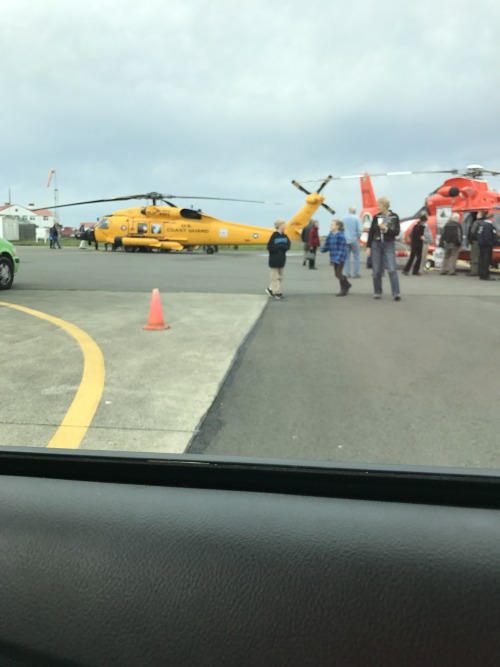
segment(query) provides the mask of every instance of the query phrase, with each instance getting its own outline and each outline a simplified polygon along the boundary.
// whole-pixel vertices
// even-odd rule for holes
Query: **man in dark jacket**
[[[286,224],[284,220],[277,220],[274,225],[276,230],[271,236],[267,245],[267,249],[269,253],[270,283],[269,287],[265,290],[268,295],[276,300],[281,300],[283,297],[281,289],[281,284],[283,276],[283,272],[286,261],[286,253],[290,247],[290,241],[284,232]]]
[[[367,240],[367,257],[372,257],[374,298],[379,300],[382,296],[382,275],[384,268],[388,270],[393,300],[401,301],[399,282],[396,269],[395,240],[400,232],[400,223],[398,215],[390,209],[390,203],[387,197],[380,197],[377,201],[378,213],[373,217]]]
[[[492,224],[493,214],[488,214],[484,220],[480,220],[477,231],[477,239],[479,250],[479,261],[478,268],[479,278],[482,280],[490,280],[489,268],[491,263],[493,247],[495,245],[497,237],[496,230]]]
[[[460,217],[458,213],[453,213],[450,219],[444,226],[440,242],[444,250],[444,258],[440,275],[456,275],[456,265],[462,243],[462,236],[463,234],[462,227],[459,221]]]
[[[478,277],[479,273],[478,269],[479,263],[479,248],[477,240],[477,233],[480,222],[485,218],[487,211],[478,211],[476,218],[472,223],[469,228],[467,239],[470,247],[470,272],[465,275]]]
[[[306,266],[308,264],[309,256],[309,238],[312,227],[314,226],[315,220],[311,219],[307,225],[302,229],[301,236],[301,240],[303,244],[304,255],[303,260],[303,266]]]
[[[414,261],[415,263],[413,270],[413,275],[420,275],[420,268],[422,257],[422,251],[424,240],[425,225],[428,217],[425,213],[421,213],[417,222],[412,229],[410,237],[411,247],[411,253],[403,271],[403,275],[408,275]]]

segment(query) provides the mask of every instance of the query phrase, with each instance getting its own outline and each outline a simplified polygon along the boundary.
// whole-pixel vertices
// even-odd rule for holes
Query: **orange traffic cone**
[[[142,329],[149,330],[161,330],[170,329],[169,325],[164,322],[159,290],[158,288],[154,288],[152,292],[151,302],[148,323]]]

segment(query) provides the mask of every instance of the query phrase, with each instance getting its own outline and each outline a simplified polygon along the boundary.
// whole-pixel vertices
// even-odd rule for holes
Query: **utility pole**
[[[58,211],[59,197],[59,191],[57,187],[57,175],[55,171],[54,174],[54,206],[55,222],[59,225],[60,223]]]

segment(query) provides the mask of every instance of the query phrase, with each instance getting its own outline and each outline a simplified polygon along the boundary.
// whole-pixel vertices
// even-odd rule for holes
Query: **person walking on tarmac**
[[[56,222],[51,229],[51,233],[53,241],[53,248],[56,249],[56,248],[61,249],[61,245],[59,239],[59,230],[58,225]]]
[[[79,249],[86,249],[85,231],[85,226],[81,223],[79,230],[79,234],[80,242]]]
[[[330,263],[334,269],[335,275],[340,284],[340,292],[335,296],[346,296],[351,286],[346,276],[343,275],[343,271],[344,265],[348,256],[348,248],[344,232],[344,225],[342,221],[338,220],[333,220],[330,226],[330,232],[327,237],[323,246],[320,251],[323,252],[330,251]]]
[[[472,223],[469,228],[467,239],[470,246],[470,272],[465,275],[475,277],[479,276],[479,249],[477,237],[479,224],[485,219],[487,211],[479,211],[476,216],[476,218]]]
[[[422,252],[423,244],[425,239],[424,232],[425,225],[428,218],[426,214],[422,213],[413,228],[410,235],[411,251],[410,256],[403,270],[403,275],[409,275],[413,262],[416,261],[412,272],[414,275],[420,275],[420,268],[422,257]]]
[[[463,232],[462,227],[459,221],[460,217],[458,213],[453,213],[450,219],[444,226],[440,242],[444,250],[444,256],[443,265],[439,275],[445,275],[456,276],[456,266],[462,241]]]
[[[308,243],[309,247],[309,253],[308,257],[309,265],[309,269],[315,270],[316,254],[317,250],[320,245],[319,232],[319,222],[316,220],[314,220],[309,235],[309,239]]]
[[[495,245],[497,238],[496,230],[492,223],[493,214],[486,215],[485,219],[480,221],[477,232],[477,238],[479,250],[479,262],[478,266],[479,278],[481,280],[491,280],[489,269],[491,263],[493,246]]]
[[[303,267],[308,263],[309,253],[309,238],[310,232],[315,222],[312,218],[307,225],[303,228],[301,234],[301,238],[303,245],[304,256],[303,257]]]
[[[378,213],[373,216],[367,242],[367,257],[372,257],[373,276],[374,298],[379,300],[382,296],[382,274],[385,268],[388,271],[393,299],[397,302],[401,300],[399,281],[396,269],[395,240],[400,232],[400,221],[398,215],[390,209],[390,203],[388,197],[380,197],[377,201]]]
[[[274,225],[276,230],[271,236],[267,245],[267,249],[269,253],[270,283],[269,287],[265,290],[269,297],[273,297],[276,300],[283,300],[283,295],[281,289],[281,284],[283,277],[283,273],[286,260],[286,253],[290,247],[290,240],[284,232],[286,224],[284,220],[278,219]]]
[[[344,227],[344,232],[348,253],[345,264],[346,272],[346,278],[350,278],[352,274],[354,278],[360,278],[360,245],[359,241],[362,234],[362,225],[360,219],[356,214],[356,207],[352,205],[349,209],[349,214],[343,218],[342,222]],[[350,265],[351,253],[353,258],[353,270],[351,275],[351,267]]]

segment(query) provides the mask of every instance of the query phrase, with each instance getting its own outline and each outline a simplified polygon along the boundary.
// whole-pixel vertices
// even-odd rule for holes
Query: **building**
[[[54,225],[56,219],[52,211],[45,209],[36,210],[16,204],[7,203],[0,207],[0,237],[13,241],[18,241],[21,237],[19,225],[31,224],[37,226],[37,238],[45,239],[48,235],[47,230]]]

